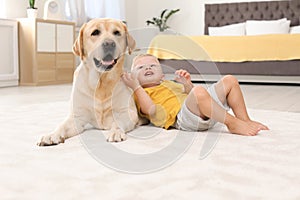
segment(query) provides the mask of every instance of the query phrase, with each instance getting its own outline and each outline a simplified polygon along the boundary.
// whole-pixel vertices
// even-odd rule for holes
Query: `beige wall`
[[[5,0],[5,14],[7,18],[17,18],[26,17],[26,9],[28,6],[29,5],[27,0],[21,0],[23,1],[17,0]]]
[[[9,18],[22,18],[27,17],[27,8],[29,5],[28,0],[3,0],[5,1],[5,5],[6,17]],[[47,0],[36,0],[36,4],[35,5],[38,9],[38,16],[39,18],[43,18],[43,6],[46,1]]]
[[[257,1],[261,0],[150,0],[124,0],[126,7],[126,20],[130,29],[134,29],[147,27],[145,21],[159,15],[163,9],[173,9],[180,8],[181,10],[170,18],[169,22],[169,26],[175,31],[181,34],[188,35],[196,35],[203,34],[204,20],[204,3],[223,3],[234,2]],[[9,18],[17,18],[26,17],[26,9],[28,6],[28,0],[4,0],[6,4],[6,16]],[[46,0],[37,0],[35,5],[39,8],[38,17],[43,18],[43,5]],[[263,0],[266,1],[272,1],[270,0]]]
[[[173,9],[180,8],[181,10],[170,18],[169,22],[169,26],[175,31],[181,34],[188,35],[196,35],[203,34],[204,24],[204,3],[225,3],[234,2],[257,1],[262,1],[260,0],[150,0],[152,1],[144,0],[126,0],[126,17],[129,27],[129,29],[133,29],[147,27],[145,21],[159,15],[163,9]],[[263,0],[266,1],[272,1],[270,0]]]

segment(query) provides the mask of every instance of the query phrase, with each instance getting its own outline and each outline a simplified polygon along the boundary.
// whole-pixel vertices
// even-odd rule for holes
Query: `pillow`
[[[208,27],[208,32],[210,36],[238,36],[245,35],[245,23],[236,23],[238,24],[234,24],[218,27]]]
[[[298,26],[296,26],[290,27],[290,33],[293,34],[300,34],[300,25]]]
[[[285,18],[278,20],[250,20],[246,21],[246,35],[254,35],[273,34],[288,34],[289,32],[290,20],[288,20]]]

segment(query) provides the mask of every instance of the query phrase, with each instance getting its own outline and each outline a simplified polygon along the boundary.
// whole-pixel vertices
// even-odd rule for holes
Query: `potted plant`
[[[160,17],[153,17],[152,20],[148,20],[146,21],[147,25],[149,25],[151,24],[158,27],[160,32],[162,32],[168,29],[169,28],[170,28],[167,24],[168,19],[174,14],[179,11],[181,10],[179,9],[171,10],[168,12],[167,13],[168,9],[165,9],[161,12]]]
[[[37,16],[37,8],[35,6],[35,0],[29,0],[29,7],[27,9],[27,14],[28,18],[36,18]]]

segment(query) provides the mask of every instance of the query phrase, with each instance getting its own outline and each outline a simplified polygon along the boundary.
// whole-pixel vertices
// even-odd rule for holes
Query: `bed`
[[[149,46],[148,53],[155,55],[159,58],[167,75],[172,73],[177,69],[182,68],[186,69],[192,73],[192,80],[197,81],[214,81],[224,74],[232,74],[237,76],[241,82],[287,83],[300,84],[300,34],[279,34],[232,36],[208,36],[209,27],[218,27],[245,22],[248,20],[278,20],[284,18],[290,21],[290,27],[300,26],[300,0],[292,0],[290,1],[245,2],[239,3],[209,4],[205,4],[205,22],[204,31],[205,35],[197,36],[167,35],[159,35],[154,38]],[[254,58],[249,52],[256,54]]]

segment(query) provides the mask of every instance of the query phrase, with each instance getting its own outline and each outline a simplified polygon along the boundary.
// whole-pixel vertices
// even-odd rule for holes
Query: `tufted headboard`
[[[291,20],[291,26],[295,26],[300,24],[300,0],[292,0],[288,1],[287,0],[283,1],[276,1],[254,2],[231,3],[213,4],[205,4],[205,34],[208,34],[208,27],[215,27],[222,26],[235,23],[244,22],[247,20],[274,20],[282,18],[286,18]]]

